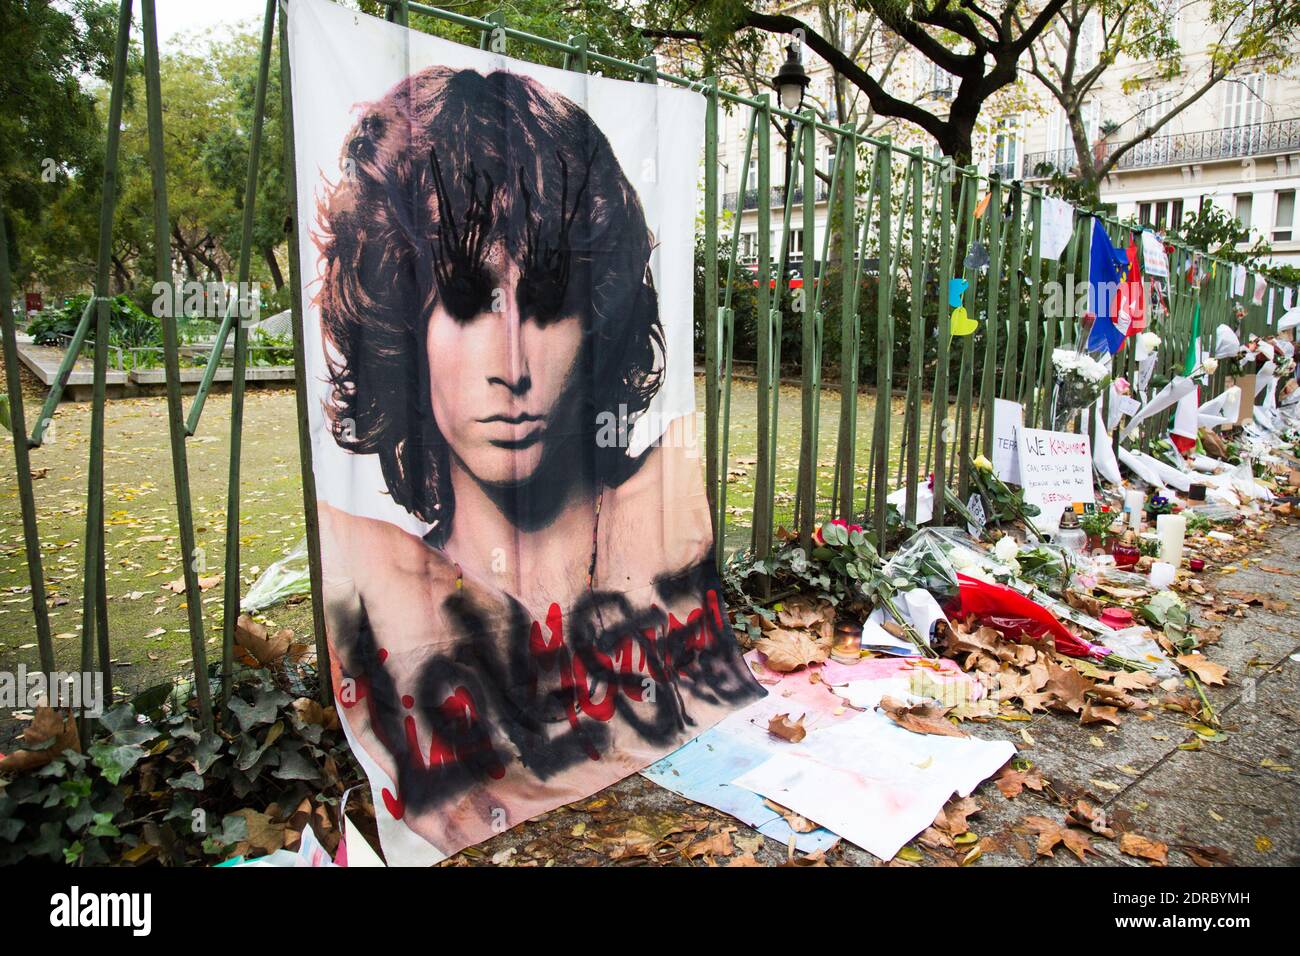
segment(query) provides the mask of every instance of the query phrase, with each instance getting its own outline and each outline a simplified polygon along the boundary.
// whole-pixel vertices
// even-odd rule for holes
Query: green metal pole
[[[816,339],[816,306],[814,297],[817,283],[815,228],[816,151],[814,117],[811,111],[806,111],[807,133],[803,141],[803,195],[802,210],[803,246],[802,287],[796,300],[801,314],[802,377],[801,388],[801,424],[798,481],[798,507],[794,519],[805,554],[810,552],[815,511],[815,473],[817,454],[817,369],[820,363]]]
[[[175,306],[179,305],[180,296],[172,292],[173,314],[159,317],[162,328],[169,434],[189,635],[202,722],[206,728],[212,725],[203,627],[201,590],[197,580],[201,553],[195,539],[184,429]],[[173,279],[168,198],[165,168],[159,54],[154,0],[142,0],[142,16],[149,151],[154,197],[155,274],[158,280],[171,285]]]
[[[758,327],[757,347],[758,407],[756,466],[751,544],[754,556],[764,560],[770,551],[772,501],[765,496],[769,483],[771,427],[772,351],[771,300],[769,286],[771,277],[770,244],[770,110],[766,93],[760,99],[762,106],[757,122],[758,194],[757,219],[758,267],[757,272],[758,290],[756,316]]]
[[[892,384],[892,296],[890,292],[892,269],[892,152],[890,146],[880,146],[875,154],[879,219],[879,264],[877,290],[877,310],[875,378],[876,387],[872,458],[872,501],[876,546],[881,549],[885,548],[887,523],[888,469]]]
[[[951,308],[948,297],[949,286],[954,276],[954,248],[952,198],[952,183],[957,167],[948,157],[939,177],[941,236],[941,276],[936,344],[937,356],[932,415],[934,433],[933,492],[933,524],[941,527],[944,523],[946,507],[945,497],[947,486],[947,445],[949,438],[947,431],[951,326]],[[962,191],[964,195],[965,183],[963,178]]]
[[[982,455],[991,460],[993,456],[993,427],[998,351],[998,334],[1000,317],[1000,289],[1002,277],[1003,251],[1001,237],[1002,198],[1000,181],[994,176],[989,185],[990,199],[986,211],[991,259],[988,281],[988,308],[984,331],[984,348],[982,376],[980,390],[981,407],[980,442]]]
[[[1024,289],[1023,278],[1024,250],[1023,191],[1020,181],[1015,181],[1011,187],[1011,233],[1010,244],[1012,248],[1011,261],[1014,265],[1008,274],[1008,317],[1006,350],[1003,365],[1000,396],[1005,400],[1015,401],[1016,376],[1019,360],[1020,305]]]
[[[717,250],[718,246],[718,85],[716,76],[706,80],[705,137],[705,208],[704,215],[705,277],[703,315],[705,327],[705,403],[706,483],[710,513],[714,520],[713,532],[716,538],[723,533],[717,519],[719,469],[718,428],[719,397],[718,390],[719,337],[718,278]]]
[[[916,487],[919,481],[921,404],[922,400],[921,377],[924,358],[924,320],[923,307],[925,288],[925,275],[923,221],[923,187],[924,169],[919,152],[912,156],[909,166],[909,175],[912,191],[912,235],[908,384],[905,417],[907,451],[904,487],[906,491],[905,522],[910,525],[916,522],[917,500]]]
[[[856,342],[856,310],[855,279],[857,259],[855,217],[855,168],[856,149],[851,126],[845,126],[840,134],[845,137],[845,147],[839,164],[842,168],[842,290],[841,313],[841,400],[839,434],[837,446],[838,516],[847,521],[853,517],[854,495],[853,476],[856,440],[857,363]]]
[[[288,238],[291,293],[291,309],[294,339],[295,383],[298,423],[298,436],[303,498],[307,536],[313,624],[315,635],[320,702],[327,707],[333,702],[330,674],[330,655],[325,625],[320,550],[319,522],[309,421],[303,322],[300,254],[298,232],[298,203],[296,177],[292,86],[287,34],[288,0],[281,0],[280,17],[280,77],[282,89],[282,118],[285,149],[285,176],[292,230]]]
[[[117,170],[123,96],[126,75],[131,21],[131,0],[122,0],[120,5],[109,104],[106,155],[102,187],[95,289],[97,312],[85,531],[81,658],[81,671],[85,674],[92,672],[97,629],[107,619],[100,606],[104,598],[100,588],[102,556],[104,485],[104,420],[109,328],[109,291],[113,222],[117,189]],[[101,672],[106,690],[112,687],[111,672],[101,655]],[[89,722],[84,717],[78,722],[83,741],[89,738]]]
[[[222,639],[222,700],[227,700],[231,690],[234,654],[234,634],[240,611],[240,493],[242,439],[248,330],[242,317],[235,325],[231,399],[231,432],[228,483]],[[266,0],[260,55],[253,110],[253,122],[244,201],[238,273],[239,296],[242,301],[250,280],[254,217],[265,113],[265,107],[277,0]],[[401,15],[405,24],[405,9]]]
[[[29,446],[36,448],[41,446],[47,426],[52,422],[55,411],[65,389],[89,330],[92,314],[96,308],[97,302],[92,295],[87,301],[77,327],[70,341],[32,432]]]
[[[1036,375],[1041,304],[1043,296],[1041,281],[1042,198],[1036,191],[1030,197],[1030,214],[1031,226],[1029,288],[1028,292],[1029,310],[1027,322],[1026,347],[1022,363],[1019,401],[1024,407],[1024,422],[1032,424],[1034,420]]]
[[[0,321],[2,325],[4,357],[9,408],[9,421],[14,446],[16,475],[37,640],[42,669],[48,677],[56,669],[50,627],[29,453],[29,444],[26,431],[15,323],[11,306],[11,281],[9,248],[4,210],[0,208]]]
[[[969,494],[971,450],[972,446],[974,337],[974,332],[964,337],[958,391],[959,417],[960,423],[957,456],[958,484],[960,497],[965,500]],[[975,166],[966,167],[966,176],[970,186],[966,194],[966,204],[963,217],[964,225],[965,248],[969,250],[975,241],[976,229],[975,210],[978,191],[978,174]],[[966,306],[972,317],[975,310],[975,297],[978,280],[977,270],[965,266],[964,273],[969,282],[966,292]]]

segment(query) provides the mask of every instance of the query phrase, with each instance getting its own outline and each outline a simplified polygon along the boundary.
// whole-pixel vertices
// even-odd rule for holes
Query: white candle
[[[1175,566],[1158,560],[1152,564],[1148,579],[1151,586],[1157,589],[1163,589],[1172,584],[1176,576]]]
[[[1125,492],[1124,503],[1124,510],[1128,512],[1130,526],[1135,529],[1140,528],[1145,500],[1145,493],[1140,490],[1130,490]]]
[[[1181,562],[1186,530],[1186,517],[1182,515],[1165,514],[1157,516],[1157,533],[1160,539],[1160,560],[1166,562],[1177,568]]]

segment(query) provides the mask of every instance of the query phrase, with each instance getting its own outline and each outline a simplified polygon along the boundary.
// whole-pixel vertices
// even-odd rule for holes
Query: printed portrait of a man
[[[353,744],[380,776],[376,806],[445,855],[645,767],[762,693],[741,659],[723,608],[692,415],[675,417],[642,450],[628,439],[663,384],[669,352],[651,263],[656,244],[639,196],[604,133],[577,103],[520,72],[432,67],[418,70],[377,99],[358,104],[334,174],[316,179],[310,230],[316,258],[305,285],[320,326],[322,403],[329,439],[350,456],[374,456],[386,496],[424,529],[422,533],[321,501],[319,515],[327,627],[339,711]]]

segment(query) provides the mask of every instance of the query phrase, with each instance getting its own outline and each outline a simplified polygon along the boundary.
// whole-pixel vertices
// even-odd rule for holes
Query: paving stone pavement
[[[1169,845],[1169,866],[1195,865],[1184,847],[1203,848],[1234,865],[1300,865],[1300,779],[1295,768],[1300,767],[1300,526],[1274,526],[1267,543],[1251,555],[1251,566],[1228,575],[1206,574],[1212,587],[1255,592],[1289,603],[1282,613],[1251,607],[1243,617],[1221,622],[1222,636],[1207,656],[1230,667],[1227,686],[1207,689],[1220,718],[1224,739],[1183,750],[1198,739],[1185,715],[1152,711],[1126,713],[1119,727],[1079,724],[1077,717],[1045,712],[1026,722],[993,721],[962,726],[981,738],[1011,740],[1063,799],[1083,799],[1103,809],[1115,825]],[[552,812],[506,832],[458,858],[467,863],[552,857],[555,865],[608,863],[608,855],[590,848],[582,834],[607,825],[609,808],[617,808],[616,820],[632,817],[669,829],[682,824],[736,827],[732,839],[751,840],[758,833],[731,817],[679,797],[636,774],[590,799]],[[1038,815],[1062,822],[1066,808],[1050,794],[1023,793],[1010,801],[988,780],[973,795],[983,809],[968,822],[982,841],[982,853],[973,865],[1094,866],[1147,866],[1148,862],[1121,854],[1117,841],[1093,835],[1094,854],[1083,863],[1061,846],[1051,858],[1035,856],[1035,836],[1023,830],[1024,817]],[[842,841],[826,855],[832,865],[882,866],[878,858]],[[760,863],[775,865],[787,860],[787,847],[765,838],[754,854]],[[637,856],[628,863],[705,864],[665,849],[656,861]],[[1294,575],[1263,570],[1260,565],[1294,571]],[[1034,742],[1027,746],[1021,730]]]

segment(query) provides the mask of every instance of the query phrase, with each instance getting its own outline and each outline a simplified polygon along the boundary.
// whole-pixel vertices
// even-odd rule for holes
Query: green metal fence
[[[765,556],[783,524],[807,547],[816,526],[831,516],[859,522],[885,541],[890,490],[934,478],[934,524],[945,523],[947,491],[966,499],[973,455],[992,451],[994,398],[1020,401],[1029,424],[1050,427],[1054,349],[1080,335],[1079,316],[1045,311],[1047,284],[1086,282],[1092,219],[1082,212],[1059,261],[1042,256],[1044,193],[1018,182],[1006,182],[844,126],[720,88],[716,79],[692,80],[660,71],[652,55],[632,63],[599,53],[582,36],[560,41],[513,29],[503,14],[480,20],[416,3],[387,0],[388,19],[405,24],[413,12],[479,35],[481,45],[520,56],[561,53],[566,69],[697,89],[705,99],[703,309],[706,478],[720,564],[735,526],[727,502],[739,333],[755,342],[757,424],[753,506],[746,535],[731,541]],[[94,378],[84,562],[82,671],[102,670],[111,688],[109,624],[104,589],[104,402],[108,355],[109,275],[120,123],[133,2],[121,0],[110,99],[95,294],[83,314],[65,364],[29,435],[24,424],[7,255],[0,256],[0,304],[18,487],[41,667],[55,670],[30,468],[79,351],[93,327]],[[223,692],[229,689],[239,597],[240,454],[247,334],[231,302],[213,348],[211,363],[187,412],[182,402],[176,323],[163,321],[169,435],[192,654],[196,675],[208,673],[185,448],[197,429],[218,361],[232,335],[234,351],[221,675]],[[1162,336],[1158,375],[1180,372],[1199,306],[1199,333],[1207,349],[1232,308],[1229,264],[1175,242],[1170,264],[1170,314],[1154,328]],[[291,0],[266,0],[238,274],[241,289],[248,282],[267,83],[277,11],[290,222],[296,222],[291,98],[285,27]],[[740,216],[726,224],[719,199],[719,118],[723,110],[739,113],[747,125],[741,169],[757,162],[757,259],[752,270],[738,259]],[[307,426],[298,246],[289,238],[299,443],[319,667],[328,667],[322,611],[315,491]],[[150,159],[155,193],[155,251],[159,276],[172,275],[155,0],[141,0]],[[791,124],[790,180],[773,208],[771,131],[779,121]],[[828,146],[834,159],[825,175],[827,223],[818,244],[815,203],[792,200],[818,194],[817,155]],[[947,292],[954,277],[967,280],[961,306],[978,325],[972,334],[954,335]],[[791,229],[803,229],[802,285],[786,281]],[[820,404],[838,381],[839,413],[833,436],[822,434]],[[1252,303],[1240,331],[1266,333],[1277,319]],[[799,406],[780,402],[782,368],[799,370]],[[798,455],[793,482],[778,477],[783,436]],[[858,394],[865,389],[875,393],[870,422],[858,422]],[[1198,289],[1185,276],[1195,256],[1212,276]],[[209,683],[197,680],[201,719],[212,720]],[[1165,421],[1151,421],[1140,430],[1144,448],[1161,433]],[[1128,236],[1131,226],[1102,217],[1114,237]],[[910,495],[902,517],[914,522],[918,501]],[[1127,349],[1115,371],[1132,371],[1132,349]],[[895,387],[900,391],[901,415],[890,404]],[[754,299],[747,318],[737,296]],[[9,250],[0,215],[0,249]]]

